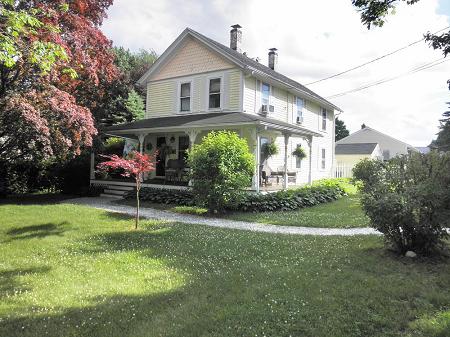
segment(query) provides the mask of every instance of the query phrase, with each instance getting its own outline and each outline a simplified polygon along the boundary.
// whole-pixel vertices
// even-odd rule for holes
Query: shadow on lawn
[[[35,238],[43,238],[49,236],[61,236],[65,230],[63,227],[69,223],[65,221],[58,224],[50,223],[35,225],[26,226],[22,227],[14,228],[6,232],[7,235],[11,236],[11,240],[23,240]]]
[[[27,287],[20,283],[19,278],[27,275],[41,273],[46,273],[52,268],[48,267],[35,267],[31,268],[19,268],[7,270],[0,271],[0,300],[14,294],[23,292],[31,290],[31,288]]]
[[[283,236],[273,236],[197,226],[194,231],[190,225],[169,224],[161,225],[155,224],[136,230],[111,232],[93,236],[79,249],[79,253],[94,256],[99,253],[119,253],[132,250],[147,258],[158,260],[168,267],[185,275],[186,283],[178,288],[167,290],[163,287],[157,288],[160,292],[155,294],[123,295],[93,298],[83,307],[60,308],[57,314],[47,315],[36,311],[0,319],[0,336],[76,336],[91,337],[181,336],[185,337],[202,335],[221,336],[245,336],[261,334],[260,328],[264,325],[266,335],[277,336],[291,335],[302,336],[384,336],[380,330],[393,332],[385,335],[394,336],[400,324],[394,320],[409,307],[408,301],[414,292],[418,298],[425,287],[417,286],[411,291],[405,291],[405,299],[392,304],[389,296],[378,298],[369,293],[379,291],[389,291],[384,284],[395,281],[410,268],[412,273],[427,271],[421,265],[402,268],[400,261],[381,259],[379,255],[383,254],[379,244],[367,238],[342,238],[336,243],[336,238],[322,237],[300,237],[290,240]],[[370,287],[360,286],[349,292],[347,287],[366,282],[366,278],[372,282]],[[330,250],[327,254],[318,253],[317,248]],[[300,277],[306,270],[310,273],[310,277]],[[403,283],[410,281],[402,278]]]
[[[78,197],[74,195],[63,194],[57,193],[46,193],[44,194],[31,194],[17,195],[9,196],[5,198],[0,198],[0,205],[40,205],[57,204],[65,200],[66,200]]]

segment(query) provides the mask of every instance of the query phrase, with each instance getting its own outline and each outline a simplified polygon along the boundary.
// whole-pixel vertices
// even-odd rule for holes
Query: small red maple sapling
[[[144,174],[155,170],[154,164],[155,162],[155,155],[142,154],[136,151],[132,151],[128,156],[128,158],[122,158],[117,155],[107,156],[101,156],[110,160],[101,163],[96,167],[102,171],[106,171],[119,168],[124,170],[121,176],[127,177],[131,177],[135,179],[136,187],[136,205],[135,228],[136,230],[138,228],[139,218],[139,206],[140,208],[139,194]]]

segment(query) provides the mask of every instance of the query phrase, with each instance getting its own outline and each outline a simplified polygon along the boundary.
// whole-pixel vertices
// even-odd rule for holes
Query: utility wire
[[[399,78],[413,74],[423,70],[425,70],[438,65],[442,63],[450,60],[450,58],[441,58],[436,60],[420,66],[412,69],[409,71],[392,77],[384,78],[380,80],[370,83],[354,89],[328,96],[327,99],[337,98],[345,95],[351,93],[359,91],[378,85],[395,80]]]
[[[411,43],[407,45],[393,51],[371,60],[359,65],[341,72],[318,80],[308,83],[305,85],[310,85],[318,83],[329,79],[334,78],[347,73],[365,66],[380,60],[384,58],[406,49],[421,42],[425,40],[425,37],[421,39]],[[450,26],[448,26],[433,33],[433,35],[434,35],[440,32],[449,28],[450,28]]]

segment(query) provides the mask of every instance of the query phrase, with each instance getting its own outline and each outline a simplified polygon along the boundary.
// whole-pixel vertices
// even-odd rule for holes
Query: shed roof
[[[347,155],[368,154],[372,154],[378,144],[376,143],[350,143],[346,144],[336,144],[335,150],[335,154],[338,155]]]

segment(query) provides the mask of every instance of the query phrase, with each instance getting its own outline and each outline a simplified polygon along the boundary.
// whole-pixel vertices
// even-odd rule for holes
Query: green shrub
[[[238,203],[228,204],[225,209],[236,211],[251,212],[261,212],[281,210],[295,210],[301,208],[308,207],[338,199],[346,194],[345,190],[341,185],[349,180],[335,179],[328,179],[315,182],[313,186],[308,186],[271,193],[265,194],[245,193]],[[194,206],[194,194],[189,190],[168,190],[164,189],[143,187],[140,192],[140,200],[164,204],[175,204],[178,206],[188,206],[190,207],[181,207],[179,210],[189,212],[194,208],[190,206]],[[128,199],[133,199],[135,196],[135,192],[131,191],[124,196]],[[197,207],[194,214],[200,214]]]
[[[234,210],[249,212],[261,212],[283,210],[294,210],[335,200],[347,194],[338,182],[332,182],[335,180],[326,180],[328,181],[316,182],[314,186],[309,186],[266,194],[247,194],[242,202],[236,206]]]
[[[205,206],[211,212],[221,212],[232,204],[236,203],[242,198],[244,189],[250,185],[255,166],[253,155],[250,152],[246,140],[239,137],[236,133],[228,131],[210,132],[207,136],[203,138],[202,143],[193,147],[189,152],[188,159],[191,170],[192,190],[199,206]]]
[[[154,203],[165,204],[175,204],[183,206],[190,206],[194,205],[194,197],[191,191],[187,190],[183,190],[167,189],[156,188],[142,187],[140,191],[140,200]],[[137,191],[133,190],[126,193],[125,196],[126,199],[136,199],[136,192]]]
[[[425,155],[414,153],[409,156],[398,157],[387,162],[364,160],[357,164],[353,171],[355,179],[361,181],[362,201],[363,209],[370,219],[372,227],[382,232],[395,249],[402,253],[411,250],[420,254],[428,254],[434,251],[448,235],[446,227],[450,225],[450,154],[440,154],[435,151]]]

